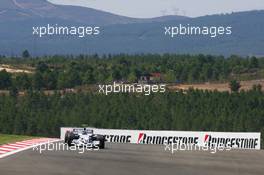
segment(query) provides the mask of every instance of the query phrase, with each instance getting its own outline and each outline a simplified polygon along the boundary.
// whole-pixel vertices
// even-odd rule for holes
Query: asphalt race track
[[[264,174],[264,151],[237,151],[239,150],[220,152],[213,154],[202,151],[195,151],[189,152],[183,151],[172,154],[168,152],[165,152],[164,147],[160,145],[143,145],[121,144],[106,144],[107,148],[105,150],[95,151],[90,151],[80,154],[76,151],[46,151],[40,155],[38,152],[31,149],[5,158],[0,160],[0,174],[3,175],[73,175],[132,175],[138,174],[139,175],[168,175],[166,174],[175,175],[216,175],[247,175],[257,175]]]

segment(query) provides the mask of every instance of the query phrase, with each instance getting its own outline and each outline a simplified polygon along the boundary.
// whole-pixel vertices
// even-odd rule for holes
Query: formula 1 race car
[[[75,145],[79,147],[84,146],[94,147],[98,147],[100,149],[104,149],[105,147],[105,140],[106,142],[105,136],[96,134],[93,133],[93,129],[83,128],[81,129],[77,128],[70,131],[66,131],[65,138],[64,140],[67,145],[68,143],[68,146],[72,146]]]

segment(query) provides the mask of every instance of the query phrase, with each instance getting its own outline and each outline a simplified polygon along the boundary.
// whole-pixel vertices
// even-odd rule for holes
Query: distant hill
[[[264,55],[264,19],[264,11],[254,11],[234,13],[225,15],[214,15],[195,18],[191,18],[180,16],[169,16],[147,19],[138,19],[125,17],[89,8],[73,6],[55,5],[45,0],[0,0],[0,54],[9,55],[20,55],[24,49],[28,49],[32,55],[71,54],[91,54],[96,53],[100,54],[117,53],[185,53],[194,54],[199,53],[228,55],[232,54],[245,55]],[[101,27],[101,35],[94,37],[83,38],[71,37],[47,37],[39,38],[32,35],[32,26],[44,26],[48,24],[57,24],[63,26],[83,26],[96,25]],[[174,39],[164,36],[164,26],[176,26],[180,24],[186,25],[189,24],[195,26],[227,26],[229,25],[233,27],[233,34],[230,36],[222,36],[216,39],[204,36],[186,36],[174,38]]]
[[[140,19],[125,17],[89,8],[83,7],[64,5],[56,5],[51,3],[46,0],[0,0],[0,21],[3,22],[18,21],[25,20],[25,24],[29,20],[35,19],[37,20],[42,19],[56,20],[59,24],[60,20],[64,20],[86,24],[104,25],[115,24],[122,24],[144,22],[159,22],[174,19],[185,19],[188,17],[178,16],[168,16],[156,18],[148,19]]]

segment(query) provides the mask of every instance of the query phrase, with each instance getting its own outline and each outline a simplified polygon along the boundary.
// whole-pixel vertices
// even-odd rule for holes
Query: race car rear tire
[[[66,131],[65,136],[64,143],[68,143],[68,142],[70,135],[70,131]]]
[[[73,132],[69,132],[69,136],[67,142],[68,146],[71,147],[69,146],[73,146],[72,142],[75,138],[76,137]]]
[[[104,149],[105,147],[105,141],[104,140],[100,140],[99,147],[99,149]]]

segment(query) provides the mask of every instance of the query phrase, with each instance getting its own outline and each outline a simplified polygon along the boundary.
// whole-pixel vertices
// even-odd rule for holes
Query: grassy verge
[[[1,145],[9,143],[14,143],[14,142],[26,140],[36,138],[36,137],[27,136],[13,135],[0,134],[0,145]]]

